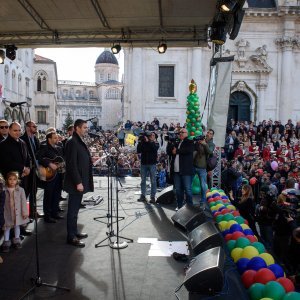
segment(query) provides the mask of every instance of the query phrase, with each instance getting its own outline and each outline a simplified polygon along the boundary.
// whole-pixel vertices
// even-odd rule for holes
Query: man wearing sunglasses
[[[5,119],[1,119],[0,122],[0,142],[4,140],[8,135],[9,128],[9,124]]]

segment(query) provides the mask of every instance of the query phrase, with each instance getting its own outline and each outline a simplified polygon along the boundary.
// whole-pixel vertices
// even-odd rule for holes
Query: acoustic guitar
[[[53,159],[47,158],[45,159],[47,159],[51,162],[57,165],[58,169],[54,170],[49,167],[45,167],[41,165],[38,165],[37,171],[37,175],[41,181],[43,181],[47,182],[52,181],[55,177],[57,173],[64,173],[66,169],[65,164],[65,162],[63,158],[59,156],[58,156]]]

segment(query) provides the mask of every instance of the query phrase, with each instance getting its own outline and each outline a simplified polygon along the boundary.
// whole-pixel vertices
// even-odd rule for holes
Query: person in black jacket
[[[81,119],[77,119],[74,124],[74,131],[72,137],[67,141],[65,150],[66,166],[66,171],[64,181],[64,190],[69,193],[69,197],[67,219],[67,243],[77,247],[83,247],[86,245],[79,240],[89,236],[85,233],[79,233],[78,231],[77,224],[78,214],[83,195],[85,193],[94,191],[92,168],[92,159],[88,148],[82,139],[87,133],[88,129],[87,122]]]
[[[27,178],[27,182],[25,192],[27,198],[29,194],[29,211],[30,209],[29,216],[30,218],[34,218],[34,213],[36,213],[36,203],[34,203],[34,197],[33,192],[36,196],[37,190],[37,183],[38,179],[36,175],[36,172],[33,171],[33,168],[37,166],[33,165],[36,158],[37,151],[38,153],[40,146],[40,144],[39,140],[36,136],[37,130],[37,125],[32,121],[27,121],[25,127],[25,133],[19,138],[21,139],[26,143],[28,151],[32,164],[31,172]],[[37,217],[42,217],[43,215],[41,213],[37,213]]]
[[[187,129],[183,128],[179,131],[180,137],[180,142],[172,149],[172,153],[175,157],[174,162],[174,184],[176,195],[178,209],[182,207],[184,202],[184,194],[186,204],[193,205],[192,194],[192,182],[194,174],[193,159],[194,145],[193,141],[188,139],[188,134]]]
[[[62,187],[62,175],[58,163],[64,164],[62,156],[63,155],[63,151],[61,147],[57,145],[58,140],[58,136],[56,132],[51,132],[46,135],[46,144],[41,145],[40,149],[37,154],[37,158],[39,165],[43,166],[43,167],[52,169],[56,173],[53,179],[44,182],[44,196],[43,200],[44,220],[47,223],[56,223],[55,219],[56,220],[64,218],[59,215],[59,203]]]
[[[159,145],[156,141],[155,133],[151,132],[147,132],[139,138],[139,142],[137,146],[137,152],[141,154],[141,195],[138,201],[145,202],[146,200],[146,180],[148,173],[150,174],[151,188],[150,203],[155,203],[156,187],[156,173],[157,153]]]

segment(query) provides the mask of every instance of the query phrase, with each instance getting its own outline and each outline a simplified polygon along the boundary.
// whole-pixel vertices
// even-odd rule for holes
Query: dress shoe
[[[82,242],[76,237],[72,238],[74,239],[68,240],[67,239],[67,243],[76,247],[82,248],[85,247],[85,244]]]
[[[43,214],[45,213],[41,213],[37,212],[37,218],[44,218],[45,215]]]
[[[88,237],[88,234],[86,233],[80,233],[76,234],[76,237],[79,239],[83,239]]]
[[[59,208],[58,211],[60,212],[64,212],[65,210],[61,208]]]
[[[58,220],[64,219],[64,217],[57,214],[58,215],[52,216],[53,219]]]
[[[44,220],[44,222],[49,223],[56,223],[56,220],[50,217],[45,217]]]
[[[80,205],[80,209],[82,209],[86,208],[86,205],[85,205],[81,203]]]
[[[21,228],[20,233],[21,235],[26,236],[31,236],[32,235],[32,231],[28,230],[23,227],[19,227]]]

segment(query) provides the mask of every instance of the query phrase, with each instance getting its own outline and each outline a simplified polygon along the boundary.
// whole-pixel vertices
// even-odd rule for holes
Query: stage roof
[[[122,47],[156,47],[161,39],[166,40],[168,47],[189,46],[194,47],[207,45],[207,28],[212,22],[218,10],[217,5],[219,0],[98,0],[0,0],[0,47],[9,44],[14,44],[18,47],[61,47],[72,46],[76,47],[97,46],[107,47],[120,42]]]

